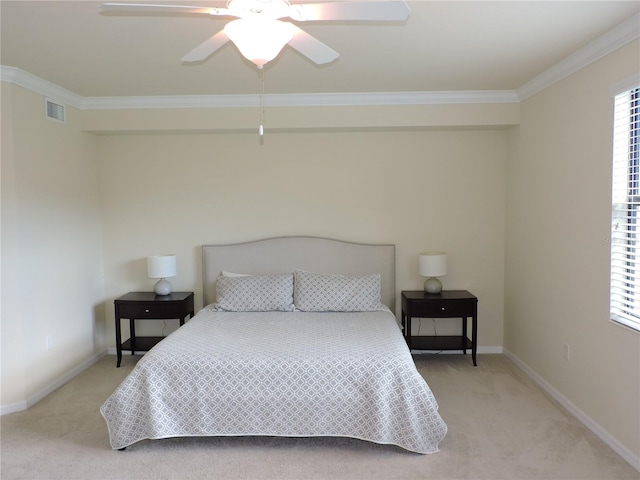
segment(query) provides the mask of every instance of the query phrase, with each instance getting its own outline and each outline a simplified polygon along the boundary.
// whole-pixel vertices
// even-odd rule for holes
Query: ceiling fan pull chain
[[[259,67],[260,84],[259,107],[259,124],[260,122],[259,129],[259,133],[260,137],[264,137],[264,119],[265,115],[264,108],[264,69]]]

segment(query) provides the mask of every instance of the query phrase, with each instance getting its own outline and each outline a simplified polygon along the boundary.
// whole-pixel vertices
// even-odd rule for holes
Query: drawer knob
[[[145,313],[149,313],[151,311],[149,309],[145,309]]]
[[[441,311],[445,311],[445,307],[441,307]]]

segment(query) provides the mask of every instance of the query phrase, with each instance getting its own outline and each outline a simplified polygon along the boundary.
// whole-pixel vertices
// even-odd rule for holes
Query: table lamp
[[[421,276],[428,277],[424,284],[424,290],[428,293],[440,293],[442,289],[442,284],[437,277],[447,275],[447,255],[443,252],[424,252],[419,255],[419,273]]]
[[[160,280],[155,284],[154,289],[156,295],[169,295],[172,291],[172,284],[165,278],[175,276],[177,272],[176,263],[176,255],[156,255],[147,258],[147,269],[149,278],[159,278]]]

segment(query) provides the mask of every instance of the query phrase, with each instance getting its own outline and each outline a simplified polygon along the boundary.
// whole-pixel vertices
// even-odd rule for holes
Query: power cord
[[[436,337],[438,336],[437,329],[436,319],[434,318],[432,318],[434,332],[434,336]],[[421,331],[422,323],[423,318],[420,318],[419,325],[418,329],[417,336],[420,336]]]
[[[434,331],[434,336],[437,337],[438,337],[437,329],[437,325],[436,320],[435,318],[430,319],[432,320]],[[443,350],[440,350],[440,351],[432,353],[432,355],[439,355],[443,353]]]

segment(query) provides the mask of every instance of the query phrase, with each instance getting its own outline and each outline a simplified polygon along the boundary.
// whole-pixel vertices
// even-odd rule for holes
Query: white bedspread
[[[394,444],[417,453],[434,453],[448,429],[438,412],[438,405],[428,385],[417,371],[393,314],[388,311],[341,313],[272,312],[258,313],[214,312],[204,308],[192,319],[149,351],[101,407],[101,412],[107,422],[112,448],[119,449],[144,439],[190,436],[230,436],[259,435],[292,437],[332,436],[356,438],[382,444]]]

